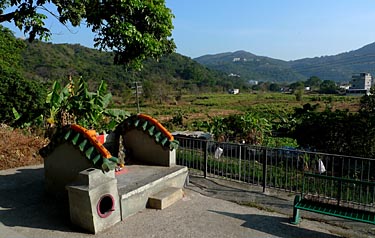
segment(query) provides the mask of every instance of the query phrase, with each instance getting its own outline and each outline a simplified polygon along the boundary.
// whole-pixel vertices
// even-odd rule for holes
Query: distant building
[[[362,73],[358,74],[354,74],[352,77],[351,85],[350,89],[363,89],[370,90],[372,83],[372,77],[370,73]]]
[[[248,60],[245,58],[236,57],[235,59],[234,57],[232,61],[235,62],[240,62],[242,60],[244,62],[246,62]]]
[[[228,92],[230,94],[239,94],[239,89],[229,89]]]
[[[347,91],[346,90],[347,94],[369,94],[372,84],[372,77],[370,73],[361,73],[357,74],[353,74],[351,82],[351,85]]]
[[[343,90],[347,90],[350,89],[350,85],[344,84],[340,85],[339,84],[339,88]]]
[[[227,76],[232,77],[240,77],[240,75],[232,73],[231,73]]]
[[[251,85],[258,85],[258,81],[254,80],[250,80],[247,82]]]

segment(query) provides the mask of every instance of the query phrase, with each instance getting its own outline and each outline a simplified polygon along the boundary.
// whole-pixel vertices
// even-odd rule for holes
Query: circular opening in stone
[[[109,194],[102,196],[99,201],[97,205],[97,209],[98,215],[102,218],[108,217],[114,210],[114,201],[113,197]]]

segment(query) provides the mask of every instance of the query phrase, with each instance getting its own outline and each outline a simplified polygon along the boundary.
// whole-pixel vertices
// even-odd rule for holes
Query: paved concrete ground
[[[268,189],[263,193],[262,187],[220,179],[211,178],[205,179],[202,177],[197,176],[193,177],[191,175],[190,179],[192,184],[196,186],[190,186],[191,190],[196,191],[206,196],[231,201],[236,203],[254,207],[264,210],[276,212],[287,216],[288,217],[292,217],[293,207],[293,201],[296,193],[288,193],[282,190]],[[329,225],[337,228],[341,228],[344,232],[342,235],[346,237],[375,237],[375,226],[373,225],[330,216],[304,211],[300,211],[302,218],[303,216],[302,224],[309,221],[319,221],[322,226]]]
[[[96,237],[221,237],[320,237],[324,238],[345,237],[372,237],[371,227],[364,232],[352,230],[318,221],[304,219],[299,226],[290,225],[289,220],[289,215],[279,211],[275,212],[259,209],[257,203],[252,203],[256,201],[261,205],[263,200],[276,205],[274,207],[285,207],[286,212],[289,205],[288,199],[272,194],[268,196],[258,192],[248,192],[235,185],[222,184],[216,181],[197,178],[191,178],[191,183],[185,190],[185,197],[173,205],[163,210],[157,210],[147,209],[122,221],[106,231],[94,236]],[[95,237],[82,230],[71,225],[67,213],[67,207],[56,202],[52,199],[46,197],[43,192],[43,167],[35,166],[2,171],[0,171],[0,237]],[[252,207],[239,205],[226,200],[233,200],[237,202],[251,202]],[[279,201],[284,201],[284,205]]]

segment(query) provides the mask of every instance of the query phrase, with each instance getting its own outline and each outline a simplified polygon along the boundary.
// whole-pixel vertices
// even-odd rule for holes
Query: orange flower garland
[[[155,119],[148,115],[144,114],[139,114],[138,117],[141,118],[142,118],[153,123],[164,135],[166,135],[169,140],[169,141],[173,141],[174,139],[173,135],[161,124]]]
[[[69,127],[75,131],[83,134],[91,143],[100,153],[104,158],[111,158],[112,156],[108,150],[96,139],[96,134],[95,130],[89,130],[83,127],[76,124],[73,124]]]

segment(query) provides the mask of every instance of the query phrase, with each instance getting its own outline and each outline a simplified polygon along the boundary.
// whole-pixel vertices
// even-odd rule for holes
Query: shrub
[[[0,108],[2,109],[2,113],[0,115],[0,122],[4,123],[9,124],[16,127],[33,120],[40,115],[44,114],[45,108],[45,102],[46,92],[43,86],[39,83],[27,80],[22,77],[19,73],[12,71],[5,70],[1,68],[0,75]],[[16,121],[13,112],[13,107],[19,113],[21,117]]]

